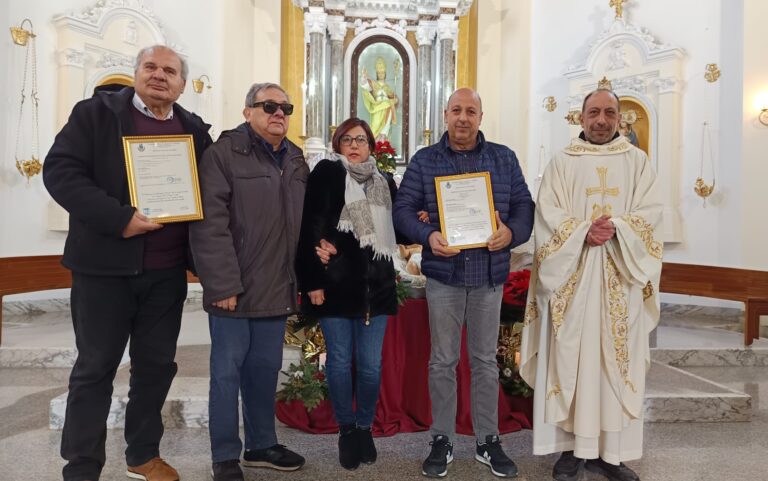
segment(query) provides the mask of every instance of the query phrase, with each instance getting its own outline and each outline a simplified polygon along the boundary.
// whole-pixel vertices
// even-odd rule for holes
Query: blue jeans
[[[339,425],[355,425],[366,428],[372,425],[380,387],[381,373],[381,355],[387,320],[386,314],[370,318],[370,325],[366,326],[362,318],[320,317],[320,324],[326,343],[327,358],[326,365],[326,377],[336,420]],[[355,387],[356,410],[353,410],[353,385],[352,366],[353,354],[356,368]]]
[[[249,450],[268,448],[278,443],[275,428],[275,394],[279,372],[282,366],[284,333],[287,318],[283,316],[263,318],[232,318],[209,315],[209,325],[211,340],[209,405],[209,428],[213,463],[240,458],[243,446],[239,434],[238,394],[242,395],[243,421],[245,436],[245,448]]]

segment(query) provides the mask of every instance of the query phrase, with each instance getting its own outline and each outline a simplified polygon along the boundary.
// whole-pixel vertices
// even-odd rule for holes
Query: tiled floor
[[[692,373],[752,396],[752,421],[735,423],[646,423],[643,460],[628,463],[646,481],[768,480],[765,467],[765,454],[768,450],[768,370],[763,367],[740,367],[685,367]],[[69,369],[0,368],[0,481],[61,479],[60,472],[63,463],[58,454],[61,432],[48,430],[48,404],[51,399],[66,391]],[[404,434],[377,440],[380,454],[378,462],[352,473],[338,467],[335,435],[309,435],[281,426],[278,434],[281,442],[305,455],[309,461],[303,470],[291,474],[263,471],[247,472],[248,480],[323,480],[368,479],[374,480],[421,479],[420,464],[428,449],[426,433]],[[658,334],[658,346],[665,348],[741,347],[741,334],[714,327],[731,321],[715,318],[696,321],[696,313],[667,312]],[[28,347],[69,347],[72,343],[70,322],[59,313],[43,317],[7,316],[5,320],[3,346]],[[166,431],[161,449],[164,457],[179,469],[184,481],[210,480],[208,435],[206,429],[172,429]],[[551,480],[551,467],[558,455],[531,456],[531,431],[524,431],[503,436],[507,453],[519,463],[521,480]],[[460,436],[448,478],[455,480],[495,479],[486,468],[473,460],[472,439]],[[109,430],[107,444],[107,460],[102,480],[125,480],[123,458],[124,443],[121,430]],[[186,311],[180,345],[194,346],[207,343],[207,327],[204,314],[193,305]],[[180,375],[200,376],[207,360],[201,358],[200,365],[181,365]],[[583,480],[605,479],[588,472]],[[768,341],[760,340],[755,346],[767,347]]]

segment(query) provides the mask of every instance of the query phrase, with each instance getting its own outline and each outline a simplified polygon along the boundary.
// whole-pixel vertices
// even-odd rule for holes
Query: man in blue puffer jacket
[[[430,314],[431,354],[429,365],[429,386],[432,403],[431,452],[423,464],[423,474],[434,478],[447,475],[447,465],[452,461],[457,399],[456,384],[456,367],[459,360],[462,328],[466,324],[472,378],[471,397],[472,422],[476,438],[476,460],[489,466],[493,474],[504,478],[517,475],[517,467],[503,452],[498,434],[498,374],[496,355],[503,284],[509,275],[510,249],[527,241],[532,231],[534,204],[514,152],[502,145],[487,142],[479,128],[482,118],[482,102],[476,91],[464,88],[452,93],[444,114],[448,130],[437,144],[419,150],[413,157],[406,171],[393,208],[395,227],[407,237],[424,245],[421,270],[427,278],[426,291]],[[459,250],[451,247],[441,233],[434,177],[481,172],[490,174],[497,229],[489,238],[486,247]],[[426,211],[429,217],[427,223],[419,220],[419,211]]]

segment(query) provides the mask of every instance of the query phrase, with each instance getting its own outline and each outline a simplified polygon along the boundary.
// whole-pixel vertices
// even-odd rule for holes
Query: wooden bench
[[[50,255],[46,256],[33,256],[0,258],[0,346],[2,342],[2,308],[3,296],[7,295],[64,288],[70,288],[72,284],[71,272],[60,264],[62,255]],[[194,283],[199,281],[195,276],[188,272],[188,282]]]
[[[745,306],[744,331],[744,343],[747,347],[752,344],[754,339],[759,339],[760,315],[768,315],[768,272],[742,269],[684,264],[664,262],[661,276],[660,291],[668,293],[691,295],[743,302]]]
[[[768,315],[768,272],[742,269],[684,264],[664,262],[659,291],[669,293],[691,295],[743,302],[745,306],[744,333],[744,342],[747,346],[752,344],[753,340],[759,338],[759,321],[761,315]],[[61,255],[37,256],[0,258],[0,345],[2,341],[2,301],[4,295],[71,287],[71,272],[60,265]],[[188,272],[188,281],[195,283],[200,281],[193,275]]]

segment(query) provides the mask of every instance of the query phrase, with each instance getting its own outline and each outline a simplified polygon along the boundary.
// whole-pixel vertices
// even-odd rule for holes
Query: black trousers
[[[70,377],[65,421],[62,435],[61,456],[69,462],[63,469],[64,480],[97,480],[105,461],[106,422],[109,412],[115,375],[126,346],[130,339],[129,355],[131,360],[129,398],[125,415],[126,463],[131,466],[141,465],[159,454],[159,443],[163,433],[161,410],[177,368],[174,361],[183,307],[187,292],[186,270],[181,267],[146,271],[138,276],[124,277],[93,276],[74,273],[71,294],[71,308],[78,355]]]

